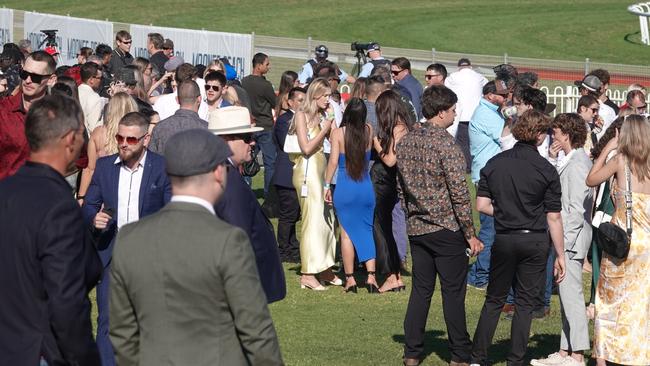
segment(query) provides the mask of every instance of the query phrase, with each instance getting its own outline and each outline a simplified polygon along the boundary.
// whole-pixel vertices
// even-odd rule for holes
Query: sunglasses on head
[[[122,144],[125,140],[128,145],[135,145],[143,139],[147,134],[144,135],[138,138],[139,137],[128,136],[126,137],[116,133],[115,137],[118,144]]]
[[[205,90],[208,91],[212,89],[213,91],[218,92],[221,88],[221,86],[209,85],[205,84],[207,85],[204,85]]]
[[[44,75],[33,73],[23,70],[21,70],[19,74],[20,78],[23,80],[27,80],[28,76],[30,78],[33,83],[37,83],[38,84],[42,82],[44,78],[48,78],[53,74],[48,74]]]

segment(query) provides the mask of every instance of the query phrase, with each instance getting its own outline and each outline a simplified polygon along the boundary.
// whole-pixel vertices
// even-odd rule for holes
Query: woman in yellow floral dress
[[[604,366],[606,361],[624,365],[650,365],[650,138],[650,123],[645,117],[638,115],[629,115],[623,123],[619,134],[608,143],[594,164],[587,180],[588,186],[595,186],[615,175],[616,179],[615,189],[616,209],[612,222],[622,228],[626,226],[625,214],[626,206],[624,197],[625,187],[625,171],[627,163],[631,171],[632,203],[632,224],[633,230],[629,254],[624,260],[618,260],[603,253],[600,276],[596,293],[594,331],[595,335],[593,356],[597,359],[597,366]],[[605,164],[605,159],[611,150],[618,150],[617,155]]]

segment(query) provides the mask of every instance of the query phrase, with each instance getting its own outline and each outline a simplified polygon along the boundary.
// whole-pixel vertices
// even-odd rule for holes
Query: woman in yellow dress
[[[605,366],[607,361],[623,365],[650,365],[650,138],[650,124],[645,117],[638,115],[629,115],[623,123],[619,133],[606,146],[595,162],[585,182],[590,186],[595,186],[615,175],[614,195],[616,203],[616,210],[612,222],[626,230],[625,172],[628,167],[631,174],[632,216],[632,234],[628,256],[622,260],[611,257],[603,253],[595,302],[594,345],[593,355],[597,360],[597,366]],[[618,150],[617,155],[605,164],[606,156],[613,150]]]
[[[318,78],[311,82],[304,101],[294,116],[289,133],[296,134],[302,154],[298,154],[291,156],[294,162],[293,173],[293,184],[299,199],[301,211],[301,231],[300,246],[301,268],[301,288],[308,288],[314,290],[322,290],[326,289],[318,280],[337,286],[342,285],[342,280],[334,275],[331,269],[335,262],[336,241],[334,230],[334,215],[332,207],[324,203],[324,175],[327,163],[323,148],[323,141],[329,134],[334,117],[329,106],[329,99],[331,95],[331,88],[326,79]]]

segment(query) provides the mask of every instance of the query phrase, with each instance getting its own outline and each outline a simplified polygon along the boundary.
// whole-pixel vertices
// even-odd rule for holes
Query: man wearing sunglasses
[[[423,93],[423,87],[416,78],[411,75],[411,65],[409,60],[403,57],[397,57],[391,63],[391,74],[396,83],[406,88],[411,96],[411,100],[413,104],[419,119],[422,119],[421,104],[421,100]]]
[[[118,72],[118,70],[127,65],[132,64],[134,59],[130,52],[132,44],[132,38],[129,32],[122,30],[116,33],[115,45],[116,45],[112,52],[112,56],[109,63],[109,70],[112,75]]]
[[[119,123],[115,137],[118,147],[118,154],[97,159],[96,167],[82,207],[85,221],[92,228],[97,240],[98,252],[104,267],[103,277],[97,288],[98,317],[97,342],[103,366],[115,365],[113,351],[108,334],[108,324],[109,275],[115,236],[120,229],[128,223],[134,222],[161,209],[171,199],[171,184],[165,172],[165,161],[163,157],[146,149],[149,140],[148,129],[149,121],[142,113],[132,112],[125,115]]]
[[[227,81],[225,76],[222,72],[212,71],[207,74],[204,79],[205,81],[204,87],[209,114],[213,111],[223,107],[232,106],[229,102],[223,99],[222,97],[226,90],[227,86]]]
[[[230,224],[241,228],[248,234],[255,256],[262,287],[269,303],[281,300],[286,296],[286,286],[283,269],[280,260],[278,245],[270,222],[263,212],[252,189],[244,180],[239,170],[240,166],[252,159],[251,150],[255,144],[254,133],[261,131],[263,127],[253,127],[248,109],[241,107],[232,106],[219,109],[211,113],[208,129],[215,134],[221,136],[227,143],[233,155],[228,158],[227,184],[223,197],[215,206],[216,214],[225,221]]]
[[[0,100],[0,149],[0,179],[14,174],[25,161],[29,153],[29,148],[25,134],[24,123],[26,115],[32,104],[45,96],[49,87],[54,85],[57,79],[54,73],[57,64],[52,56],[43,51],[36,51],[27,58],[23,67],[19,74],[21,79],[20,91],[14,95]]]

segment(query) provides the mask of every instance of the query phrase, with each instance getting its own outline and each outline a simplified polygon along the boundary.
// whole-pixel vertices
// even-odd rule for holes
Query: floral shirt
[[[471,200],[466,179],[465,160],[461,150],[447,130],[426,122],[422,127],[409,132],[396,146],[398,172],[401,188],[400,199],[407,216],[407,230],[409,236],[422,235],[446,229],[453,231],[462,230],[466,240],[475,236],[471,206]]]

